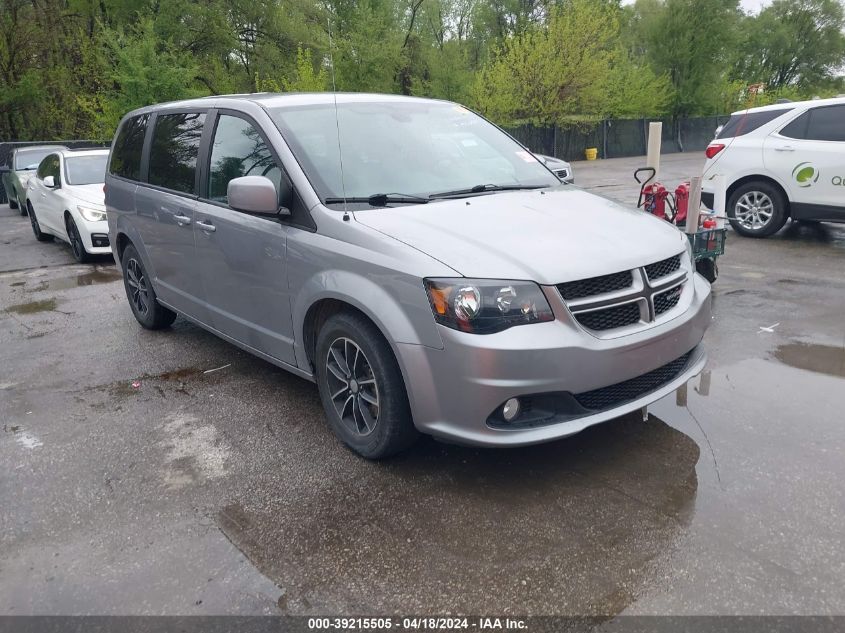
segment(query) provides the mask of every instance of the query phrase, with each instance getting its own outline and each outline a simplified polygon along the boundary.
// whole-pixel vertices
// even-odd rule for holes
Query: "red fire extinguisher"
[[[687,216],[690,190],[690,182],[683,182],[679,184],[674,193],[675,203],[675,215],[674,222],[678,225],[685,225]]]
[[[648,184],[642,188],[643,204],[644,210],[662,219],[666,219],[666,202],[669,192],[663,185],[658,182],[654,182]]]

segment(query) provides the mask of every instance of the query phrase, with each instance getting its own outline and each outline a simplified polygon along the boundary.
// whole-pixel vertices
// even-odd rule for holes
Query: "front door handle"
[[[185,226],[190,225],[191,221],[191,217],[179,214],[175,214],[173,217],[179,226]]]
[[[783,146],[779,147],[774,147],[775,151],[787,152],[791,152],[794,151],[794,147],[790,146]]]
[[[197,226],[202,230],[206,232],[215,232],[216,228],[212,223],[206,222],[201,221],[197,222]]]

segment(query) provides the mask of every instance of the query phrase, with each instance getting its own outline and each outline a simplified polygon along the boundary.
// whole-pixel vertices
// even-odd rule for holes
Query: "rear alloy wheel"
[[[53,236],[42,232],[35,213],[34,209],[30,203],[27,203],[28,214],[34,235],[37,240],[41,242],[48,242],[53,240]]]
[[[375,459],[388,457],[410,446],[419,437],[412,420],[404,380],[391,348],[378,329],[361,314],[341,312],[329,318],[318,333],[316,358],[318,385],[322,402],[330,425],[337,436],[354,451],[366,458]]]
[[[142,327],[153,330],[160,329],[170,326],[176,318],[176,313],[158,303],[156,295],[136,248],[130,244],[125,249],[121,260],[122,264],[125,289],[133,315]]]
[[[71,247],[75,258],[80,263],[87,263],[91,261],[91,256],[87,251],[78,230],[76,223],[71,215],[67,213],[66,218],[66,228]]]
[[[767,237],[774,234],[783,227],[787,219],[787,202],[782,192],[770,183],[761,181],[753,181],[740,186],[732,193],[728,202],[727,213],[730,223],[736,232],[747,237]]]

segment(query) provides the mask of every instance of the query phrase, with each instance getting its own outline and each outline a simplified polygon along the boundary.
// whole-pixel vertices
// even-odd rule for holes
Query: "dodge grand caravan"
[[[110,243],[122,268],[130,309],[143,328],[167,328],[179,313],[227,341],[317,384],[330,427],[343,442],[366,458],[386,457],[410,445],[420,432],[457,442],[489,446],[517,446],[553,440],[640,408],[671,392],[701,370],[706,360],[701,341],[710,320],[710,286],[694,270],[685,236],[667,223],[565,184],[517,141],[481,117],[454,103],[398,96],[330,93],[212,97],[147,107],[125,115],[113,141],[105,184]]]

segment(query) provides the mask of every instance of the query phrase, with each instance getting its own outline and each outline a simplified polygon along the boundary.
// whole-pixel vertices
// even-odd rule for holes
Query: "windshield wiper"
[[[382,207],[392,203],[423,204],[430,202],[431,199],[409,194],[393,193],[379,193],[364,197],[336,197],[326,198],[325,204],[353,203],[366,203],[375,207]]]
[[[490,192],[517,190],[530,190],[544,188],[549,185],[507,185],[485,184],[480,184],[469,188],[431,194],[429,197],[433,199],[440,198],[457,197]]]

